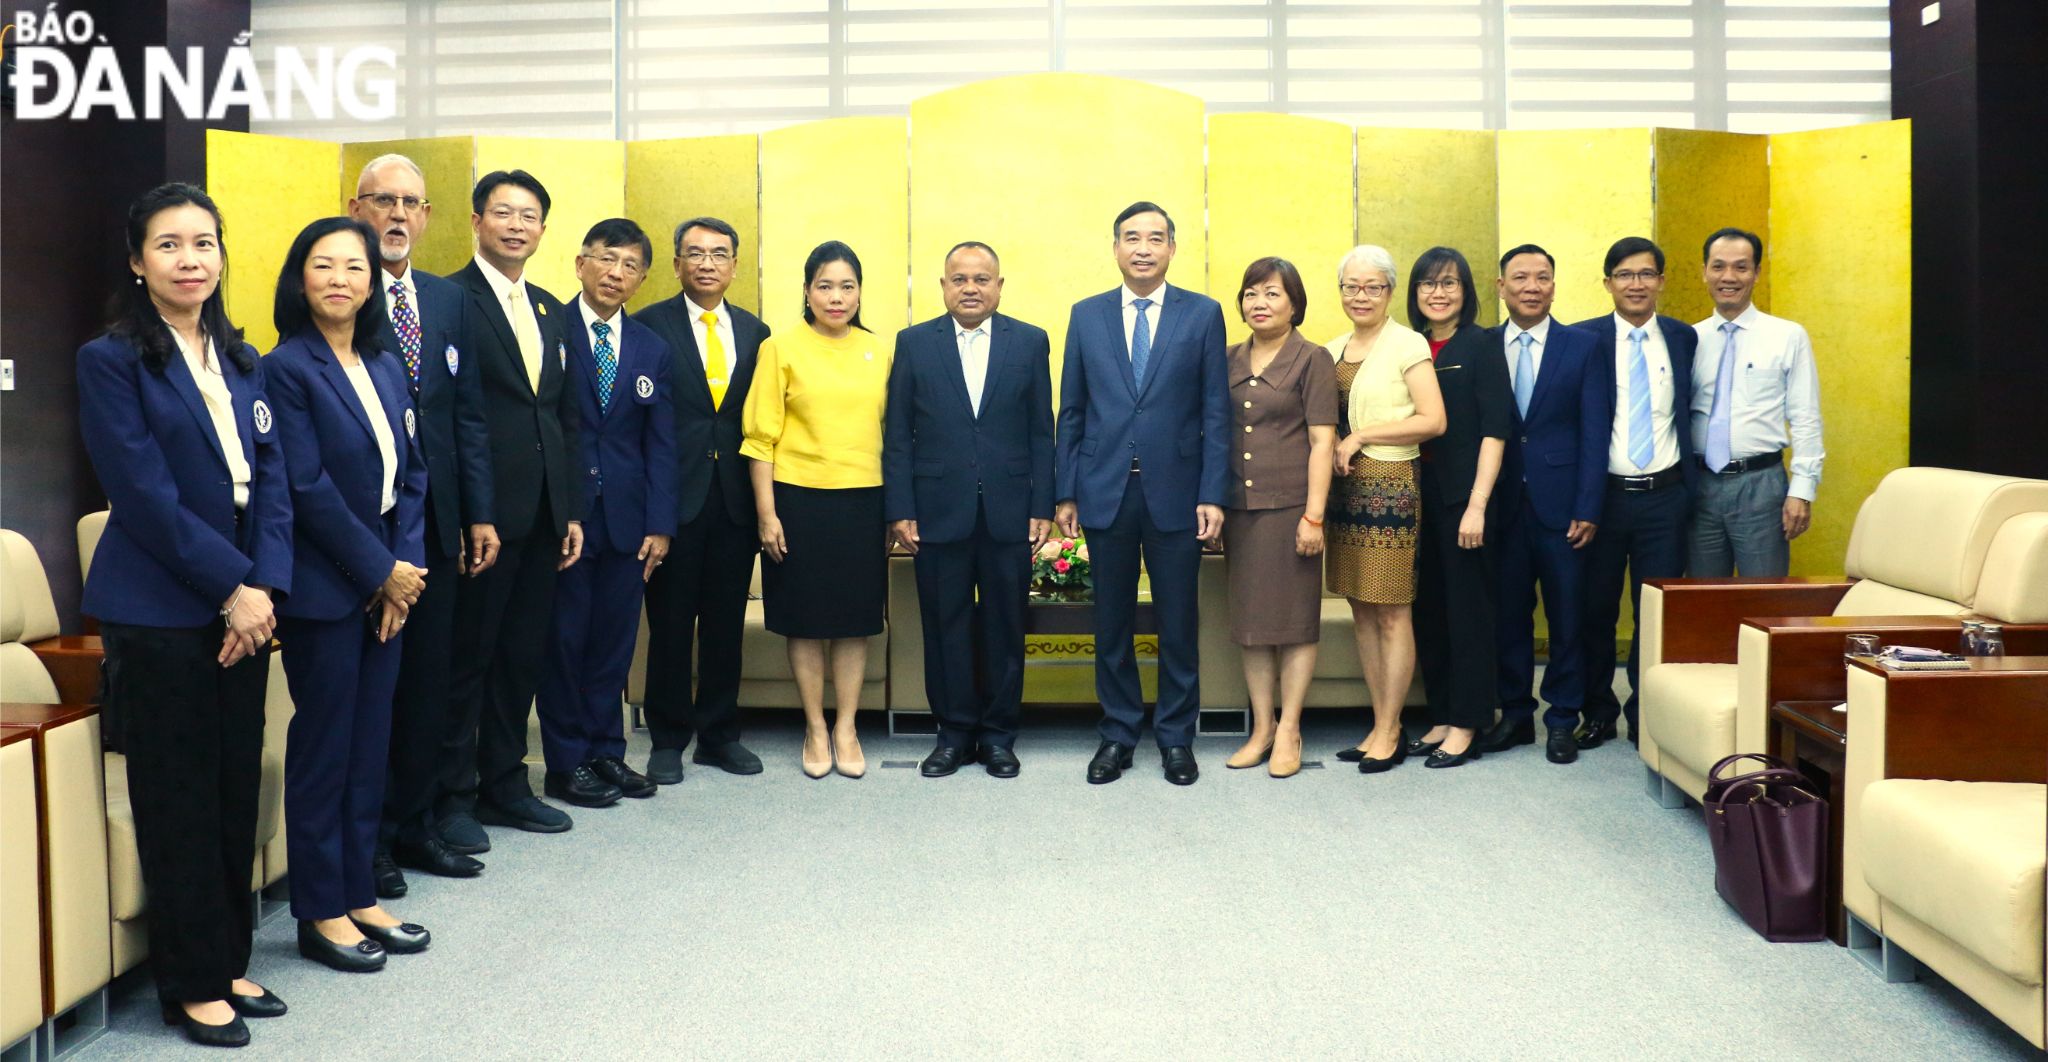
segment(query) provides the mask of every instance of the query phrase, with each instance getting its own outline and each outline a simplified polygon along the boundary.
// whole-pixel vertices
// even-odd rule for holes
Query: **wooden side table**
[[[1826,793],[1829,804],[1829,824],[1826,907],[1828,939],[1846,947],[1847,934],[1842,901],[1842,851],[1844,822],[1847,731],[1847,712],[1837,710],[1838,700],[1788,700],[1775,703],[1769,713],[1770,746],[1778,757],[1792,764]]]

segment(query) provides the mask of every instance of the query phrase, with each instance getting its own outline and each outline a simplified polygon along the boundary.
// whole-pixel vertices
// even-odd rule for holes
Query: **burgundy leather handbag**
[[[1714,858],[1716,891],[1759,934],[1771,942],[1811,942],[1825,939],[1829,806],[1802,773],[1780,759],[1758,754],[1737,754],[1715,763],[1702,803]],[[1734,774],[1734,764],[1746,759],[1762,762],[1764,769]]]

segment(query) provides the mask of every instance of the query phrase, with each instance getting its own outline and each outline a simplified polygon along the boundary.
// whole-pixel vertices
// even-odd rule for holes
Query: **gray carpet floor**
[[[930,738],[884,739],[878,713],[865,742],[870,776],[809,781],[797,768],[800,733],[791,716],[756,719],[747,738],[769,769],[746,779],[692,766],[684,784],[609,809],[575,812],[575,829],[554,837],[495,830],[486,875],[468,882],[414,875],[411,895],[390,908],[432,928],[434,946],[372,975],[341,975],[297,957],[288,915],[260,927],[252,974],[291,1003],[286,1019],[253,1023],[253,1058],[331,1059],[774,1058],[1355,1058],[1900,1060],[2039,1058],[2018,1036],[1939,979],[1887,986],[1833,944],[1771,945],[1752,934],[1715,895],[1699,811],[1659,811],[1642,793],[1642,765],[1624,741],[1560,768],[1529,747],[1446,772],[1411,764],[1370,779],[1333,760],[1286,781],[1222,768],[1237,739],[1200,740],[1201,782],[1188,789],[1166,784],[1148,747],[1122,782],[1091,788],[1081,777],[1096,740],[1086,719],[1062,715],[1026,727],[1021,778],[1000,782],[975,769],[938,781],[881,761],[916,761]],[[76,1056],[86,1061],[207,1055],[158,1022],[146,974],[116,985],[113,1030]],[[1359,724],[1322,714],[1308,728],[1312,758],[1356,741]]]

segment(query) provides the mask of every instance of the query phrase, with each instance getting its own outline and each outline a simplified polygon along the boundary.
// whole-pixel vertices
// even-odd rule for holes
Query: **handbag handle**
[[[1793,766],[1776,757],[1761,753],[1737,753],[1721,759],[1715,763],[1708,773],[1709,784],[1723,780],[1720,776],[1723,770],[1732,764],[1748,759],[1753,759],[1765,765],[1766,769],[1796,771]]]

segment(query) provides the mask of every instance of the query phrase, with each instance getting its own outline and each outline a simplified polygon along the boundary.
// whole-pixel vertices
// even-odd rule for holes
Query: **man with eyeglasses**
[[[558,571],[576,563],[582,551],[582,477],[577,474],[579,406],[567,382],[568,332],[577,323],[557,299],[522,276],[544,233],[550,198],[542,183],[523,170],[489,172],[478,181],[471,196],[477,256],[451,279],[467,290],[464,359],[481,378],[494,473],[494,512],[501,542],[497,563],[465,582],[459,596],[451,703],[458,717],[446,740],[437,827],[445,843],[470,855],[490,847],[483,823],[552,834],[572,828],[571,817],[533,795],[526,766],[528,721],[539,680]],[[481,562],[473,546],[470,565]]]
[[[636,643],[643,587],[667,556],[675,529],[675,441],[670,352],[658,336],[622,311],[638,290],[651,257],[651,242],[638,224],[614,217],[597,223],[586,236],[574,263],[582,291],[573,304],[567,387],[579,405],[579,467],[583,473],[585,556],[558,577],[546,662],[537,703],[546,766],[545,795],[584,807],[603,807],[625,797],[652,797],[659,787],[626,764],[621,705]]]
[[[761,760],[741,743],[738,697],[747,596],[759,548],[755,507],[747,464],[740,456],[741,416],[759,348],[771,331],[757,316],[726,301],[740,248],[737,230],[719,218],[697,216],[678,224],[673,233],[673,270],[683,290],[634,316],[664,340],[674,356],[677,532],[667,563],[656,569],[645,590],[649,644],[643,711],[653,744],[645,776],[661,785],[683,781],[682,753],[695,740],[694,762],[745,776],[762,772]],[[693,654],[698,672],[692,688]]]
[[[1613,358],[1614,410],[1606,461],[1606,489],[1599,535],[1589,550],[1584,617],[1585,705],[1575,743],[1587,751],[1618,735],[1616,718],[1626,716],[1629,741],[1638,743],[1639,628],[1632,634],[1627,663],[1630,691],[1625,703],[1618,703],[1612,688],[1621,597],[1625,583],[1632,617],[1638,616],[1642,580],[1683,576],[1689,501],[1698,475],[1690,433],[1681,417],[1690,396],[1697,335],[1687,323],[1656,313],[1664,281],[1665,254],[1652,240],[1630,236],[1615,242],[1605,256],[1603,284],[1613,301],[1615,311],[1574,325],[1596,336],[1596,350]]]
[[[389,154],[372,159],[362,170],[347,212],[378,232],[386,321],[378,339],[383,349],[401,355],[418,420],[417,441],[428,467],[426,565],[432,577],[409,612],[393,709],[389,766],[373,878],[379,898],[402,898],[409,889],[400,866],[448,877],[474,877],[485,865],[444,845],[433,826],[431,813],[448,710],[457,597],[473,544],[481,571],[494,563],[499,543],[492,521],[492,471],[479,374],[464,370],[462,341],[466,297],[455,283],[413,268],[411,258],[431,218],[423,171],[405,155]]]
[[[1704,280],[1716,313],[1695,325],[1699,355],[1690,398],[1690,434],[1703,472],[1692,516],[1688,568],[1693,577],[1759,576],[1782,577],[1789,573],[1789,543],[1807,530],[1824,460],[1819,381],[1811,341],[1802,326],[1757,310],[1752,299],[1762,268],[1761,238],[1738,228],[1723,228],[1708,236],[1703,246]],[[1792,449],[1789,478],[1783,453]]]

